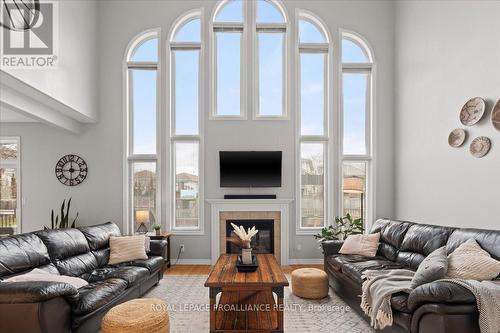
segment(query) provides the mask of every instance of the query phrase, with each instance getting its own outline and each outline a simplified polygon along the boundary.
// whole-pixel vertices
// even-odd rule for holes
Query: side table
[[[168,269],[169,268],[171,267],[171,248],[170,237],[174,234],[171,232],[164,231],[166,232],[161,232],[160,235],[153,234],[149,234],[147,235],[150,239],[155,240],[166,240],[168,244],[167,245],[167,256],[165,259],[165,263]]]

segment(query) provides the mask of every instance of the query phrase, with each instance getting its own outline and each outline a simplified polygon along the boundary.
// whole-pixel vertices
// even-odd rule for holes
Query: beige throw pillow
[[[77,289],[82,287],[88,285],[88,282],[80,278],[76,277],[54,274],[38,269],[35,269],[27,273],[9,278],[4,281],[11,282],[30,282],[37,281],[60,282],[67,283],[73,286]]]
[[[376,254],[379,245],[380,233],[374,233],[376,234],[358,235],[351,235],[347,237],[342,246],[339,253],[344,254],[356,254],[368,257],[374,257]]]
[[[448,270],[447,277],[452,278],[457,278],[479,280],[491,280],[497,277],[500,273],[500,261],[493,259],[489,253],[480,247],[480,246],[474,239],[470,239],[458,247],[448,256]]]
[[[147,259],[148,257],[146,253],[145,244],[146,239],[144,235],[137,235],[133,236],[124,236],[118,237],[110,236],[110,254],[108,264],[112,265],[125,262],[141,259]]]

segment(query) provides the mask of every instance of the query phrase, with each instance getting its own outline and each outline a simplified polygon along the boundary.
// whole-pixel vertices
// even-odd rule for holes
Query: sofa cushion
[[[55,229],[53,230],[44,230],[36,233],[42,240],[48,250],[49,255],[52,260],[59,260],[74,256],[81,254],[88,253],[90,250],[88,243],[83,233],[76,229]]]
[[[413,289],[420,285],[434,281],[439,279],[443,279],[446,275],[448,268],[448,259],[446,255],[446,245],[433,252],[422,261],[417,270],[412,280],[410,287]]]
[[[475,239],[481,248],[488,252],[495,260],[500,260],[500,230],[491,230],[469,229],[457,229],[449,236],[447,244],[447,250],[449,254],[455,250],[459,246],[463,243],[470,239]]]
[[[385,219],[381,219],[376,221],[372,228],[371,233],[380,232],[380,242],[378,254],[390,260],[395,261],[400,247],[402,243],[404,237],[408,229],[413,223],[408,222],[396,221]]]
[[[80,296],[77,304],[72,307],[72,312],[78,316],[84,315],[92,312],[102,307],[120,295],[127,287],[127,282],[121,279],[113,278],[95,282],[94,282],[78,290]]]
[[[20,273],[37,267],[50,264],[50,258],[46,246],[38,236],[30,233],[31,234],[23,234],[0,238],[0,277],[8,276],[14,274]]]
[[[454,228],[421,224],[414,224],[408,228],[408,230],[405,235],[398,254],[396,261],[401,263],[407,267],[415,270],[425,258],[427,256],[434,251],[439,248],[446,245],[447,241]]]
[[[342,266],[347,263],[356,262],[360,262],[364,261],[368,259],[372,259],[374,258],[369,258],[359,255],[331,255],[326,258],[327,264],[328,264],[337,271],[341,271]]]
[[[368,257],[375,257],[379,245],[380,233],[376,233],[364,235],[365,234],[350,235],[345,239],[339,253],[344,254],[355,254],[362,255]]]
[[[352,280],[360,284],[363,282],[362,275],[364,271],[369,270],[397,269],[405,268],[403,265],[380,257],[376,259],[372,258],[365,258],[365,260],[359,262],[355,262],[347,263],[343,264],[341,268],[343,274],[344,274]]]
[[[150,273],[152,273],[161,269],[164,263],[164,259],[163,257],[155,256],[151,256],[147,259],[136,260],[124,263],[118,264],[112,266],[120,266],[118,267],[127,266],[134,266],[146,268],[148,269]]]
[[[87,272],[89,272],[97,268],[97,262],[95,256],[90,252],[74,256],[61,260],[56,260],[55,264],[60,273],[64,275],[75,276],[79,276]]]
[[[83,233],[87,240],[90,248],[93,251],[109,247],[109,238],[112,236],[120,236],[121,234],[119,227],[115,224],[111,222],[108,222],[103,224],[91,226],[85,226],[77,228]]]
[[[127,288],[138,284],[150,276],[149,270],[145,268],[141,267],[132,267],[128,266],[118,267],[109,266],[107,267],[99,268],[92,271],[79,276],[86,280],[90,283],[101,281],[112,278],[118,278],[124,280],[127,284]]]

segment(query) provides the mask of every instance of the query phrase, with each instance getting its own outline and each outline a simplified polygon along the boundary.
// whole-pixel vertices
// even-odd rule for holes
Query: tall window
[[[126,59],[127,105],[127,159],[126,170],[128,186],[126,203],[128,227],[133,231],[137,231],[142,225],[150,231],[153,224],[160,223],[159,195],[158,186],[160,180],[158,162],[158,104],[158,80],[159,64],[158,30],[145,32],[133,41],[127,53]]]
[[[212,117],[216,119],[246,119],[246,112],[247,96],[251,99],[250,103],[255,111],[255,118],[280,118],[286,115],[286,37],[287,25],[284,11],[279,2],[272,0],[245,1],[239,0],[227,0],[221,2],[215,12],[212,24],[213,34],[212,57],[213,75]],[[255,67],[255,71],[250,70],[252,63]],[[256,27],[249,35],[250,27]]]
[[[199,232],[202,227],[200,222],[201,202],[201,160],[200,129],[202,125],[200,107],[201,84],[200,75],[202,42],[201,33],[201,16],[200,11],[192,11],[184,16],[174,28],[170,40],[170,51],[171,123],[170,138],[171,148],[172,174],[171,178],[173,182],[171,190],[172,195],[172,229],[184,232]]]
[[[329,141],[330,136],[328,122],[329,98],[328,73],[329,43],[326,31],[319,21],[312,14],[300,13],[298,17],[298,53],[299,69],[298,73],[299,79],[299,122],[299,168],[300,172],[299,181],[300,189],[298,211],[300,218],[297,232],[313,231],[326,225],[327,221],[328,183],[328,163]]]
[[[19,138],[13,137],[0,137],[0,235],[8,235],[21,232],[20,206],[20,142]]]
[[[366,221],[369,217],[369,200],[368,193],[369,186],[368,177],[372,161],[371,138],[371,110],[372,104],[371,93],[373,59],[369,50],[362,38],[356,34],[344,32],[342,36],[341,54],[342,60],[342,145],[341,153],[342,171],[342,211],[344,215],[348,213],[355,218],[362,218]]]

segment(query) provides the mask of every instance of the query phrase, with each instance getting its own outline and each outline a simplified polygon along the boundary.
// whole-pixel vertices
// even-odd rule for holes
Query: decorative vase
[[[161,229],[156,229],[155,232],[156,232],[156,236],[161,236]]]
[[[242,251],[242,262],[244,265],[248,265],[252,264],[252,248],[243,248]]]

